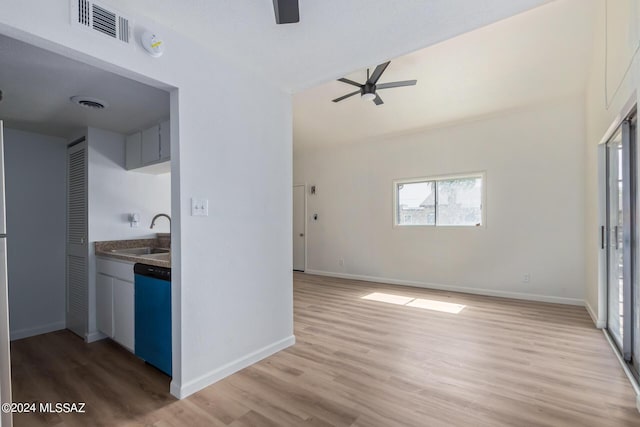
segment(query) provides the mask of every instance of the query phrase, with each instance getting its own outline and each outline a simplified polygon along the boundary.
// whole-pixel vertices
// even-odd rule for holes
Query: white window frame
[[[486,228],[486,196],[487,180],[485,171],[474,172],[455,174],[430,176],[422,177],[399,179],[393,180],[393,227],[404,228],[421,227],[425,227],[437,229],[456,228],[473,229]],[[482,182],[481,197],[481,221],[480,225],[437,225],[437,217],[436,224],[431,225],[427,224],[400,224],[398,216],[398,185],[403,184],[409,184],[433,181],[443,181],[464,178],[480,178]],[[437,204],[436,209],[437,212]]]

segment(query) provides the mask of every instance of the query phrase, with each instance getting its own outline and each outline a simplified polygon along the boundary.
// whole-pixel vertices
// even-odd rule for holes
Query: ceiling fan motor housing
[[[368,93],[375,94],[376,89],[376,85],[368,82],[364,84],[361,89],[361,94],[366,94]]]

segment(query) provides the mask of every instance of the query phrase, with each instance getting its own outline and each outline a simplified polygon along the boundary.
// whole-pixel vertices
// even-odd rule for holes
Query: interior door
[[[68,146],[67,171],[67,257],[66,264],[67,275],[66,298],[66,326],[70,330],[85,339],[88,316],[88,243],[87,234],[88,218],[87,147],[85,138]]]
[[[306,195],[305,185],[297,185],[293,187],[293,270],[298,271],[305,271],[305,255],[306,245],[305,243],[306,205],[305,201]]]

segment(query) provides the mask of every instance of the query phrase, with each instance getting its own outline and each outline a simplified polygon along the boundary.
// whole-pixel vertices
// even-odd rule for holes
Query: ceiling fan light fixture
[[[374,93],[363,93],[361,96],[361,100],[366,101],[372,101],[376,98],[376,94]]]

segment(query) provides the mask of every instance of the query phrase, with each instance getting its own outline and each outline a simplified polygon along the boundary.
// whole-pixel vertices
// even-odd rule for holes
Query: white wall
[[[352,145],[338,145],[294,153],[294,182],[317,186],[317,195],[308,195],[308,216],[318,213],[319,221],[308,220],[308,271],[329,274],[364,276],[379,280],[497,295],[537,299],[547,301],[582,304],[584,296],[583,173],[584,108],[582,97],[555,101],[550,103],[439,129]],[[392,183],[394,179],[474,172],[486,171],[486,227],[475,228],[392,227],[393,204]],[[523,283],[525,273],[531,274],[530,283]],[[344,268],[339,265],[339,258],[344,258]]]
[[[173,374],[171,391],[181,398],[294,342],[291,264],[292,157],[291,148],[291,100],[289,95],[253,74],[232,67],[212,55],[203,55],[207,50],[190,40],[141,16],[131,16],[136,25],[136,38],[144,27],[162,33],[167,47],[162,58],[152,59],[139,47],[128,49],[102,36],[78,32],[69,24],[69,1],[22,0],[7,2],[0,15],[0,33],[7,35],[149,84],[171,90],[172,192],[173,235],[172,268]],[[190,197],[209,198],[209,217],[190,217]],[[244,215],[230,207],[252,203],[254,215]]]
[[[65,261],[66,211],[66,140],[59,138],[5,128],[4,137],[8,248],[9,302],[11,340],[65,328]]]
[[[161,213],[171,214],[171,174],[154,175],[125,170],[125,135],[94,128],[88,128],[89,194],[89,241],[120,240],[143,238],[153,238],[157,232],[170,233],[169,223],[165,218],[158,220],[153,230],[149,228],[154,215]],[[140,227],[130,228],[128,214],[134,212],[140,213]]]
[[[599,327],[604,327],[606,312],[606,296],[603,292],[604,282],[600,281],[599,270],[603,269],[604,265],[599,266],[600,244],[600,227],[603,222],[599,219],[598,192],[598,162],[597,147],[612,124],[619,121],[618,116],[628,102],[637,102],[637,91],[640,84],[640,63],[637,49],[640,43],[640,9],[636,0],[620,0],[618,1],[599,1],[598,5],[592,62],[586,96],[586,132],[585,145],[586,159],[585,182],[586,187],[585,212],[586,302],[590,312]]]
[[[171,214],[171,174],[153,175],[125,170],[125,135],[95,128],[87,128],[88,152],[88,200],[89,278],[89,304],[88,335],[91,340],[99,335],[96,324],[95,299],[95,257],[94,242],[110,240],[126,240],[142,238],[154,238],[158,232],[170,232],[169,222],[165,218],[159,219],[153,230],[149,228],[154,215],[161,213]],[[131,228],[128,220],[129,214],[135,212],[140,214],[140,223],[138,228]]]

